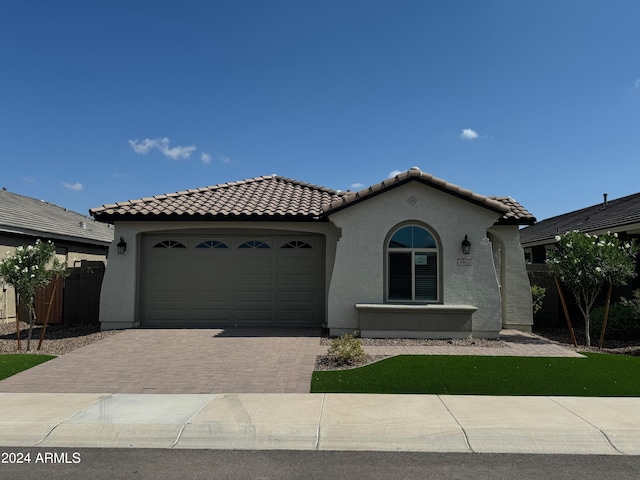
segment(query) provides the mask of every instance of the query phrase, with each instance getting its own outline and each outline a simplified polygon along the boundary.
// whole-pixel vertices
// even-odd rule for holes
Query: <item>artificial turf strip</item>
[[[453,394],[460,395],[534,395],[577,396],[640,396],[640,357],[590,353],[586,353],[584,358],[444,356],[403,355],[389,358],[373,364],[351,370],[331,371],[314,371],[312,378],[311,393]]]
[[[4,379],[57,357],[48,355],[22,354],[2,354],[0,357],[0,380]]]

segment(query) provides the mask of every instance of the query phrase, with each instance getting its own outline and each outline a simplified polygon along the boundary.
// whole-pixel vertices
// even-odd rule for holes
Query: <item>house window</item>
[[[165,240],[154,245],[153,248],[186,248],[186,246],[180,242],[172,240]]]
[[[221,242],[213,240],[208,240],[210,241],[205,241],[197,245],[196,248],[227,248],[229,247],[225,244]]]
[[[303,241],[299,241],[295,240],[287,243],[283,245],[282,246],[281,248],[302,249],[308,249],[313,248],[311,245]]]
[[[247,248],[251,249],[256,248],[271,248],[269,245],[263,242],[254,240],[252,241],[248,241],[240,245],[238,248]]]
[[[387,245],[387,297],[388,301],[421,302],[438,302],[438,247],[434,236],[423,227],[412,225],[402,227],[393,233]]]

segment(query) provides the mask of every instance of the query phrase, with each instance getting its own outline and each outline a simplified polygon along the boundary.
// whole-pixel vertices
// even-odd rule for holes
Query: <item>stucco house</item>
[[[69,267],[73,267],[82,261],[98,261],[105,262],[109,246],[113,239],[113,229],[111,225],[95,221],[87,216],[41,200],[11,192],[4,188],[0,192],[0,261],[9,254],[13,254],[17,246],[32,244],[38,239],[53,241],[56,247],[56,256]],[[15,294],[12,287],[3,284],[0,278],[1,293],[0,298],[0,320],[15,320]],[[63,291],[59,289],[57,293],[61,296]]]
[[[544,287],[546,292],[541,314],[536,321],[538,326],[548,326],[555,327],[563,324],[565,319],[555,282],[545,262],[547,252],[555,247],[556,243],[555,237],[574,230],[597,235],[609,232],[618,234],[621,239],[640,241],[640,192],[620,198],[610,199],[604,193],[602,202],[574,211],[548,218],[520,230],[520,239],[524,252],[531,283]],[[627,285],[614,288],[612,298],[614,302],[623,296],[631,299],[633,290],[640,288],[640,275],[628,281]],[[580,318],[581,313],[574,306],[573,296],[565,293],[565,298],[569,306],[570,315]],[[637,258],[636,272],[640,274],[640,258]]]
[[[518,232],[520,224],[532,224],[536,219],[511,197],[487,197],[459,187],[415,168],[358,192],[342,192],[274,175],[96,207],[89,212],[98,220],[114,223],[115,239],[102,289],[100,318],[103,329],[141,327],[325,326],[333,335],[359,330],[363,336],[400,336],[442,338],[483,337],[496,338],[502,328],[531,329],[532,313],[530,289]]]

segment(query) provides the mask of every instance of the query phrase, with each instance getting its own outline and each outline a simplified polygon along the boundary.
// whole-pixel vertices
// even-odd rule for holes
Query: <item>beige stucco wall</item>
[[[531,332],[533,321],[533,316],[531,290],[529,279],[526,270],[524,255],[519,236],[519,227],[515,225],[505,225],[503,226],[492,226],[489,230],[492,240],[495,255],[499,257],[503,319],[503,328],[516,329]]]
[[[342,231],[337,245],[335,265],[328,294],[328,311],[329,323],[332,333],[350,332],[358,328],[358,315],[354,303],[385,303],[385,242],[390,231],[400,224],[409,221],[425,225],[438,236],[440,243],[441,303],[445,305],[466,305],[478,307],[472,318],[472,335],[479,337],[497,337],[502,326],[502,314],[500,294],[491,245],[486,236],[487,229],[500,217],[498,213],[417,182],[411,182],[332,214],[329,219]],[[470,256],[463,256],[461,249],[461,243],[466,234],[472,244]],[[457,261],[463,258],[470,260],[471,265],[459,266]]]
[[[109,262],[102,285],[100,307],[100,319],[102,330],[139,327],[137,299],[139,295],[140,281],[138,274],[140,263],[140,250],[142,235],[154,233],[207,234],[216,232],[233,234],[248,230],[263,232],[293,232],[319,234],[325,235],[326,246],[325,263],[325,292],[329,287],[328,282],[331,277],[335,260],[335,249],[338,233],[334,226],[328,222],[309,223],[249,222],[152,222],[115,222],[115,239],[109,252]],[[118,255],[116,246],[122,236],[127,244],[127,249],[124,254]],[[327,304],[324,312],[328,311]]]

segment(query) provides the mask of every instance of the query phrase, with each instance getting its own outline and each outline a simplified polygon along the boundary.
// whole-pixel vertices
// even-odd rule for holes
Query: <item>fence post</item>
[[[564,296],[557,276],[554,276],[555,281],[561,301],[565,315],[571,338],[575,348],[577,348],[577,343],[574,331],[571,323],[570,318]]]

